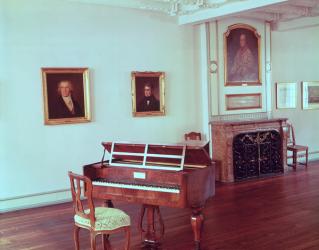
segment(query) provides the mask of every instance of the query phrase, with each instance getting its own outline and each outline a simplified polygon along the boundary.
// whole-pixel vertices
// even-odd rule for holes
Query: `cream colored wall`
[[[278,82],[297,82],[298,86],[297,107],[296,109],[283,110],[277,110],[274,97],[273,100],[274,117],[287,117],[291,121],[295,128],[297,143],[310,146],[310,152],[319,151],[319,133],[318,129],[319,123],[319,110],[302,110],[301,105],[301,81],[319,81],[319,69],[318,65],[319,47],[319,26],[309,28],[304,28],[287,31],[276,31],[272,32],[271,42],[272,54],[272,93],[275,98],[275,83]],[[314,157],[318,158],[318,154],[313,156]]]
[[[57,190],[68,188],[67,170],[72,170],[81,173],[81,165],[100,160],[102,155],[101,141],[114,140],[165,142],[181,142],[184,132],[201,129],[199,95],[200,95],[199,82],[195,73],[194,56],[194,41],[193,28],[189,26],[178,27],[174,18],[143,11],[106,7],[102,5],[90,5],[58,0],[54,1],[32,0],[27,1],[5,0],[0,2],[1,17],[0,24],[0,96],[0,156],[1,174],[0,203],[4,204],[7,198]],[[90,67],[91,90],[93,122],[85,124],[47,126],[43,125],[43,106],[40,67],[85,67]],[[166,102],[167,116],[161,117],[133,118],[131,112],[131,94],[130,71],[165,71],[167,76],[166,81]]]

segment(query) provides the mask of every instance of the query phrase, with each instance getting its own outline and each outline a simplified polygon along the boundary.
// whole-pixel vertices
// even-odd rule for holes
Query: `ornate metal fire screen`
[[[263,131],[259,132],[243,133],[238,135],[234,137],[233,144],[233,160],[234,172],[235,180],[237,181],[249,178],[262,177],[262,176],[284,172],[282,163],[281,148],[281,137],[279,133],[274,130],[269,131]]]

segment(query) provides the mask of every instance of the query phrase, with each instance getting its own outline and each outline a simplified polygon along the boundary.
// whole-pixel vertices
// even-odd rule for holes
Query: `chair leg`
[[[79,244],[79,233],[80,227],[79,227],[75,225],[74,226],[74,242],[75,250],[79,250],[80,249]]]
[[[108,237],[110,235],[102,234],[102,241],[103,249],[106,250],[111,249],[111,246],[109,242]]]
[[[297,165],[297,152],[295,151],[293,151],[293,168],[296,169]]]
[[[126,238],[125,246],[125,250],[129,250],[130,248],[130,227],[126,227],[124,230],[125,232],[125,240]]]
[[[90,236],[91,250],[96,250],[96,236],[94,232],[90,232]]]
[[[308,167],[308,148],[306,151],[306,167]]]

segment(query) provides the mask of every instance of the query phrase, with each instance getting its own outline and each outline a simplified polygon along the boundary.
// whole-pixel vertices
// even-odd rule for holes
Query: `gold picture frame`
[[[302,84],[302,109],[306,110],[319,109],[319,81],[303,81]]]
[[[295,82],[277,82],[276,85],[276,109],[293,109],[297,108],[297,83]]]
[[[261,109],[262,107],[262,94],[260,93],[252,93],[250,94],[226,94],[226,99],[225,97],[226,103],[226,110],[228,111],[237,110],[256,109]]]
[[[141,72],[135,71],[131,73],[132,103],[132,113],[134,117],[157,116],[165,116],[165,72]]]
[[[89,72],[88,68],[41,68],[43,90],[44,112],[44,124],[49,125],[69,124],[76,123],[83,123],[91,121],[90,100],[89,83]]]
[[[224,72],[225,86],[246,86],[261,85],[261,65],[260,36],[255,28],[249,25],[245,24],[236,24],[229,26],[224,35]]]

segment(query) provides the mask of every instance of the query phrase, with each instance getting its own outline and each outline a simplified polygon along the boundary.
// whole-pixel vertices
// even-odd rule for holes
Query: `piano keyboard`
[[[176,186],[166,186],[150,185],[145,183],[141,183],[137,184],[138,183],[120,182],[113,182],[102,179],[99,179],[92,181],[93,186],[97,186],[114,187],[118,188],[131,189],[149,191],[161,192],[170,193],[176,193],[176,194],[180,193],[180,189]]]

